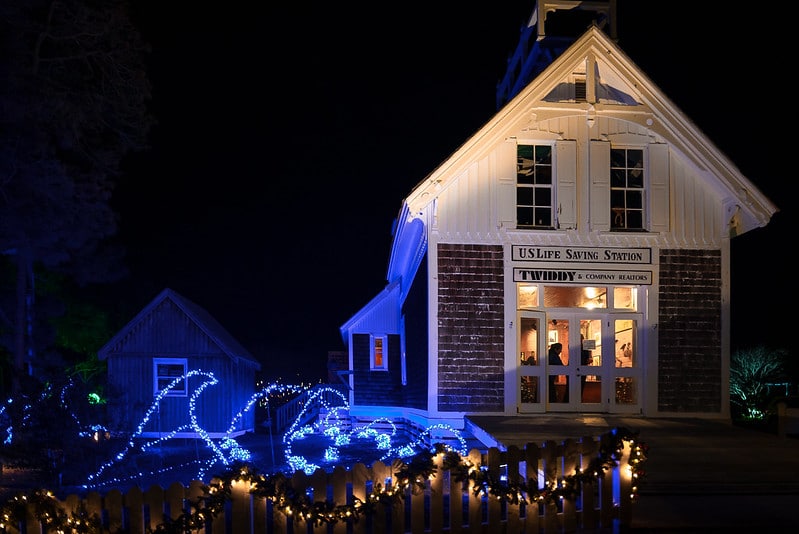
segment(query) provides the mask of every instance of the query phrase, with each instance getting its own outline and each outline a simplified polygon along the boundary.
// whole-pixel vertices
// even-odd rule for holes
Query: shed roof
[[[124,327],[105,344],[98,352],[98,359],[104,360],[112,350],[123,341],[126,336],[133,330],[135,326],[156,309],[165,300],[169,299],[193,321],[201,331],[207,335],[219,346],[222,351],[232,358],[246,360],[255,366],[258,371],[261,367],[260,363],[205,309],[169,288],[166,288],[148,304]]]

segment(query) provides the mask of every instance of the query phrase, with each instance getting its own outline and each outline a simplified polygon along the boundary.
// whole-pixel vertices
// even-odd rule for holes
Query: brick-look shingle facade
[[[504,340],[503,336],[504,296],[503,250],[500,246],[438,244],[438,410],[443,411],[467,411],[478,412],[502,411],[504,407]]]
[[[371,356],[371,334],[353,334],[352,340],[353,346],[353,364],[354,402],[357,404],[383,406],[390,406],[400,404],[402,400],[402,394],[401,373],[397,371],[401,368],[400,337],[395,334],[388,335],[388,345],[385,356],[388,360],[388,371],[378,370],[374,371],[370,370]]]
[[[716,413],[721,412],[721,305],[722,293],[721,256],[719,250],[662,250],[660,256],[659,321],[658,396],[658,411],[677,412]]]

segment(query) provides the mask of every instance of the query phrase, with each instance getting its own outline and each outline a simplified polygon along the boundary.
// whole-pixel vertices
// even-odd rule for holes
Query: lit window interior
[[[518,284],[518,297],[517,295],[518,303],[518,308],[522,309],[538,307],[538,285]]]

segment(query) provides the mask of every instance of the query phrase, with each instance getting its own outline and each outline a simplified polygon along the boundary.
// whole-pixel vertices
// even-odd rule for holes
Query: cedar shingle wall
[[[395,406],[401,405],[402,399],[401,370],[400,336],[395,334],[389,334],[387,351],[388,363],[388,371],[370,371],[370,340],[370,334],[353,334],[352,338],[353,352],[353,377],[354,405]]]
[[[503,251],[502,246],[438,244],[438,409],[442,411],[462,411],[479,412],[500,411],[504,410],[504,340],[503,336],[504,296]]]
[[[721,251],[693,250],[662,250],[660,256],[659,328],[658,393],[658,411],[710,413],[721,412]]]

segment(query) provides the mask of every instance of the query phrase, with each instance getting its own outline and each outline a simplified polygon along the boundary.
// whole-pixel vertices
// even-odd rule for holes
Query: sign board
[[[550,284],[564,283],[590,284],[652,285],[652,271],[639,271],[621,270],[617,271],[607,270],[555,269],[513,268],[513,282],[544,282]]]
[[[512,260],[520,262],[547,262],[570,263],[600,263],[623,264],[652,264],[651,248],[584,247],[534,246],[526,246],[512,245]]]

